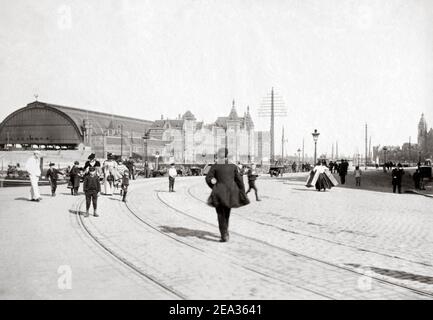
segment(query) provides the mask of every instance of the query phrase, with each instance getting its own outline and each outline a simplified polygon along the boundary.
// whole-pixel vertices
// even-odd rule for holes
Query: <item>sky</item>
[[[129,0],[16,0],[12,1],[0,0],[0,122],[13,111],[35,100],[35,93],[40,101],[151,120],[173,118],[189,109],[199,119],[211,124],[219,116],[228,116],[234,98],[239,116],[249,107],[257,130],[269,130],[270,119],[257,116],[263,99],[273,86],[287,109],[287,116],[276,120],[276,154],[281,151],[281,130],[284,125],[287,142],[285,148],[288,155],[294,155],[305,140],[305,153],[312,155],[314,148],[311,132],[319,130],[318,153],[330,155],[332,144],[338,141],[340,154],[364,153],[364,127],[367,122],[373,145],[400,145],[410,139],[416,143],[417,126],[421,113],[425,114],[429,127],[433,127],[433,1],[427,0],[267,0],[171,0],[157,1]]]

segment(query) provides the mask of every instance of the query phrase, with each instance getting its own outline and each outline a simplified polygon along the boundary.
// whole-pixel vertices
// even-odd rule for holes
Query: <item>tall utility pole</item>
[[[339,155],[338,150],[338,141],[336,141],[336,159],[338,160]]]
[[[302,163],[305,163],[304,150],[304,139],[303,137],[302,146]]]
[[[274,106],[274,92],[272,87],[271,94],[271,117],[270,131],[271,129],[270,136],[271,140],[270,153],[271,164],[273,164],[275,160],[274,157],[275,157],[274,144],[274,119],[275,115]]]
[[[281,155],[282,157],[282,161],[284,164],[284,125],[282,128],[282,143],[281,141],[282,145],[281,144],[282,149]]]
[[[367,151],[368,153],[367,144],[368,139],[367,136],[367,122],[365,125],[365,171],[367,168],[367,158],[368,156]]]
[[[369,139],[368,156],[369,154],[369,163],[372,163],[372,159],[371,146],[371,135],[369,138]]]
[[[123,124],[121,124],[120,127],[120,147],[121,145],[120,158],[124,157],[123,156]]]
[[[281,152],[282,156],[282,160],[284,164],[284,143],[287,142],[287,139],[285,139],[284,134],[284,125],[282,128],[282,154]]]
[[[270,163],[274,165],[275,159],[275,146],[274,131],[275,117],[278,116],[284,117],[287,116],[287,111],[283,101],[281,97],[274,93],[274,89],[272,87],[270,95],[266,96],[263,100],[261,105],[259,109],[259,117],[270,117]]]
[[[411,136],[409,136],[409,157],[408,155],[409,161],[409,165],[410,167],[411,159]]]
[[[332,143],[332,147],[331,160],[335,159],[334,158],[334,143]]]

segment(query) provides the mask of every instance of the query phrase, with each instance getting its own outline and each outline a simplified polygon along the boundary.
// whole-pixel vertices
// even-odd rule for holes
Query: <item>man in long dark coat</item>
[[[71,194],[77,196],[80,185],[80,173],[79,162],[77,161],[75,161],[73,166],[72,167],[69,172],[71,187]]]
[[[221,148],[218,152],[218,161],[210,169],[206,177],[206,182],[212,190],[211,194],[208,200],[209,205],[216,208],[216,210],[218,217],[219,228],[221,235],[221,242],[227,242],[229,239],[229,234],[228,230],[229,226],[229,220],[231,208],[237,208],[249,204],[249,201],[245,193],[245,188],[243,180],[238,168],[235,164],[227,164],[227,158],[228,152],[227,148]]]
[[[396,193],[396,189],[398,189],[398,193],[401,193],[401,189],[402,177],[404,173],[404,171],[401,164],[399,162],[398,167],[394,167],[391,174],[392,176],[393,193]]]
[[[340,177],[341,184],[345,184],[346,177],[348,170],[348,162],[345,160],[343,160],[341,164],[340,164],[338,168],[338,172]]]

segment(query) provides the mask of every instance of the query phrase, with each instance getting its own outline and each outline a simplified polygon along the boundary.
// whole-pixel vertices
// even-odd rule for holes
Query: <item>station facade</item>
[[[206,124],[202,121],[198,121],[189,110],[175,119],[162,119],[154,121],[138,119],[105,113],[47,103],[38,101],[34,101],[23,108],[17,110],[8,116],[0,125],[0,149],[9,150],[43,149],[48,150],[85,150],[95,153],[98,158],[105,158],[108,153],[120,155],[124,158],[131,157],[154,161],[156,157],[162,162],[174,161],[178,163],[207,163],[212,162],[218,149],[222,147],[228,147],[230,160],[245,163],[253,161],[258,162],[268,158],[270,147],[270,137],[269,132],[255,132],[253,122],[248,108],[244,115],[240,117],[237,112],[234,101],[228,117],[218,117],[214,123]]]

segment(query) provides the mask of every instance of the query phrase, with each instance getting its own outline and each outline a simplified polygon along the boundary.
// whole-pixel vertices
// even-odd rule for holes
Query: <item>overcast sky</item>
[[[234,98],[240,115],[250,106],[257,129],[269,130],[269,119],[258,118],[257,111],[264,96],[274,87],[282,97],[288,110],[288,117],[276,120],[276,151],[280,153],[281,127],[285,125],[288,154],[293,156],[305,137],[305,152],[311,155],[313,146],[311,133],[316,127],[321,134],[318,145],[319,153],[331,153],[332,142],[338,140],[340,153],[351,154],[364,151],[364,124],[368,122],[373,144],[401,145],[412,135],[412,142],[416,142],[417,126],[421,113],[425,112],[429,127],[433,127],[433,0],[409,0],[319,0],[315,1],[203,0],[150,1],[136,0],[71,0],[67,1],[41,0],[0,0],[0,121],[16,109],[34,100],[33,95],[37,92],[41,101],[154,120],[162,116],[172,118],[190,109],[200,121],[213,122],[217,116],[228,115]]]

